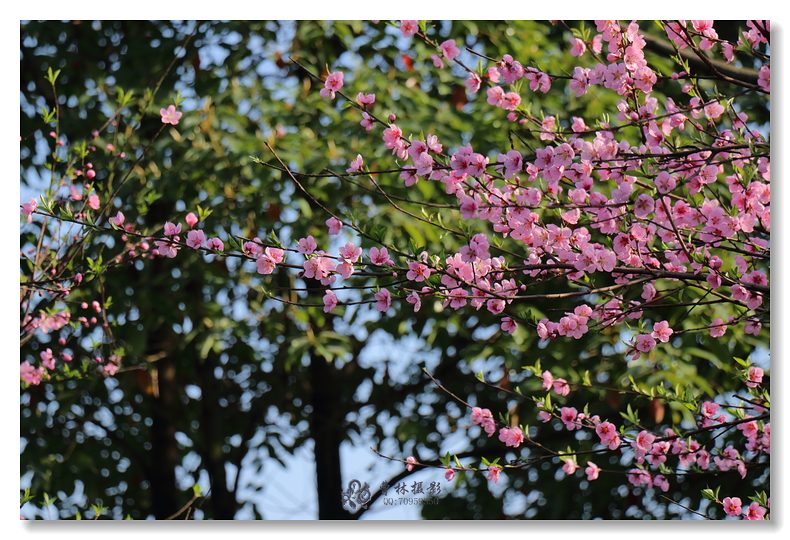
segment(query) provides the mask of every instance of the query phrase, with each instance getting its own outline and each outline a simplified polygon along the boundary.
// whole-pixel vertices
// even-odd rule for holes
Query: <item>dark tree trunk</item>
[[[336,370],[323,358],[313,354],[310,364],[310,377],[312,393],[312,402],[311,429],[314,439],[319,519],[337,520],[351,518],[350,514],[343,509],[341,501],[342,480],[340,462],[340,444],[342,440],[343,407],[341,402]]]
[[[208,472],[211,488],[209,499],[213,519],[230,520],[234,518],[237,508],[235,494],[228,489],[225,465],[226,457],[223,452],[223,431],[216,412],[221,410],[218,404],[217,386],[218,382],[213,376],[215,356],[210,355],[203,361],[199,361],[198,371],[202,389],[201,410],[202,458],[204,466]]]
[[[176,370],[173,358],[168,357],[157,362],[158,378],[158,397],[153,400],[151,436],[151,474],[150,478],[152,501],[152,512],[157,519],[164,519],[174,514],[178,509],[175,469],[179,462],[178,450],[175,436],[176,430],[173,419],[177,405],[177,386],[175,378]]]

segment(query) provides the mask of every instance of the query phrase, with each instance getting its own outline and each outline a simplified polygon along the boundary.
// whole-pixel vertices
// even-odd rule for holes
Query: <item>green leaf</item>
[[[47,71],[46,78],[52,86],[54,86],[57,79],[61,72],[61,70],[59,69],[53,72],[52,68],[48,66]]]

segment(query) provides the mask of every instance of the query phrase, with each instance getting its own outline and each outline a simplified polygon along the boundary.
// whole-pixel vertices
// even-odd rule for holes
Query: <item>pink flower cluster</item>
[[[473,406],[471,414],[471,419],[474,425],[480,425],[489,437],[495,433],[496,429],[496,425],[490,410],[486,408],[474,407]]]
[[[507,446],[517,448],[524,442],[524,432],[519,426],[515,426],[513,427],[502,427],[499,431],[499,440]]]
[[[743,517],[744,520],[763,520],[768,510],[755,501],[751,503],[744,511],[740,497],[726,497],[720,502],[726,515],[733,517]]]

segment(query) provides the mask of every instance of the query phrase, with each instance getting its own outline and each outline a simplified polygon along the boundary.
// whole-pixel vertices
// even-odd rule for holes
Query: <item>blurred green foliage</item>
[[[399,454],[440,455],[445,437],[461,429],[458,419],[467,414],[425,379],[419,368],[426,363],[441,381],[459,395],[534,423],[534,407],[520,405],[477,381],[472,373],[484,369],[487,379],[537,392],[540,381],[526,378],[522,368],[539,360],[557,376],[580,382],[586,370],[601,384],[627,388],[629,374],[641,385],[679,386],[710,396],[734,390],[735,356],[746,357],[768,340],[732,332],[713,343],[692,333],[682,335],[682,346],[663,350],[660,357],[627,365],[619,332],[605,331],[539,348],[535,334],[523,327],[513,337],[501,336],[496,318],[485,313],[449,313],[429,304],[418,315],[396,304],[392,316],[378,318],[369,307],[346,308],[342,315],[325,315],[321,309],[286,306],[263,294],[286,295],[298,282],[291,271],[260,277],[251,265],[183,251],[178,258],[117,266],[73,294],[73,302],[111,296],[115,341],[125,349],[124,370],[114,378],[88,377],[23,390],[21,474],[31,480],[31,492],[57,494],[63,501],[81,481],[88,502],[101,502],[111,517],[168,517],[192,497],[190,485],[207,475],[211,485],[198,515],[208,518],[230,518],[239,512],[265,519],[268,510],[254,502],[268,482],[262,468],[313,442],[318,457],[320,517],[339,517],[339,445],[346,440],[357,446],[398,448]],[[433,132],[447,145],[470,141],[485,154],[519,144],[539,144],[531,134],[513,133],[501,113],[464,94],[461,73],[429,69],[431,52],[422,42],[404,42],[395,28],[383,22],[73,22],[22,22],[21,59],[21,183],[35,194],[47,176],[41,151],[49,130],[37,112],[55,104],[45,77],[47,68],[59,69],[60,132],[72,142],[86,138],[107,120],[124,93],[134,92],[118,122],[96,141],[97,184],[105,195],[128,173],[129,179],[113,202],[142,230],[152,230],[201,206],[213,210],[204,222],[206,233],[264,238],[274,231],[284,243],[312,233],[321,245],[328,245],[323,213],[297,191],[286,175],[255,163],[252,156],[269,161],[265,141],[296,171],[341,170],[359,152],[371,168],[388,168],[391,162],[377,132],[367,135],[359,125],[359,113],[320,98],[314,81],[287,59],[292,56],[315,71],[344,69],[348,94],[376,91],[378,113],[395,112],[405,135]],[[557,464],[548,464],[510,475],[504,494],[471,474],[458,481],[439,505],[423,508],[425,518],[502,518],[508,496],[519,500],[514,516],[547,519],[668,517],[666,500],[642,501],[619,477],[603,475],[595,484],[556,479]],[[434,24],[434,31],[498,59],[504,52],[553,73],[569,73],[573,65],[564,28],[531,21],[457,21]],[[366,185],[317,178],[310,180],[310,192],[330,207],[357,218],[388,243],[451,253],[464,241],[395,211]],[[564,123],[574,116],[593,119],[617,108],[613,93],[595,90],[580,100],[561,90],[525,99],[533,113],[555,114]],[[592,390],[569,401],[581,409],[588,399],[601,417],[616,418],[628,399],[648,427],[660,423],[655,402]],[[159,108],[171,103],[180,90],[184,115],[177,128],[166,129],[135,168],[102,152],[107,142],[136,157],[160,127]],[[452,204],[436,183],[422,182],[408,194],[395,174],[381,180],[391,194]],[[677,328],[702,326],[712,316],[703,308],[664,308],[659,315]],[[670,494],[695,507],[705,481],[691,478],[674,483]],[[516,308],[529,318],[556,317],[562,309],[553,302],[539,301]],[[483,438],[471,438],[470,454],[514,458]],[[572,435],[541,426],[538,441],[558,448],[570,443]],[[89,243],[87,256],[110,258],[121,246],[99,240]],[[661,412],[671,424],[690,418],[689,411],[676,403]],[[23,359],[47,344],[31,341],[22,348]],[[742,486],[736,474],[720,479],[722,487]],[[62,504],[61,517],[75,516],[77,504]],[[23,231],[22,245],[35,241],[36,228]],[[300,295],[320,304],[320,289]],[[249,476],[227,475],[243,465]],[[651,57],[670,72],[670,61]],[[551,290],[551,281],[534,292]]]

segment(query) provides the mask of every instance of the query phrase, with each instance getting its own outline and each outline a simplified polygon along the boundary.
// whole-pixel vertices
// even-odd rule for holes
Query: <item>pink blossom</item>
[[[421,307],[421,298],[420,294],[416,291],[412,291],[407,295],[406,300],[409,304],[412,304],[415,313],[420,311]]]
[[[32,223],[32,215],[37,209],[37,202],[35,199],[31,199],[30,202],[22,204],[22,213],[27,219],[27,223]]]
[[[744,437],[748,439],[752,439],[756,438],[759,434],[759,430],[757,422],[753,421],[745,422],[738,424],[737,429],[741,431]]]
[[[263,275],[267,275],[272,274],[276,267],[276,263],[269,257],[264,255],[259,257],[256,261],[256,268],[258,273]]]
[[[541,124],[541,132],[539,138],[544,141],[550,141],[555,140],[556,136],[554,132],[556,125],[556,118],[553,116],[549,116],[544,118]]]
[[[178,124],[183,113],[176,110],[176,106],[172,104],[165,108],[160,108],[161,122],[164,124],[170,124],[174,126]]]
[[[100,200],[98,195],[94,193],[88,196],[88,205],[91,209],[96,210],[98,210],[100,206]]]
[[[655,180],[655,184],[657,189],[659,193],[664,194],[668,193],[675,189],[676,185],[675,179],[666,171],[661,171],[657,176]]]
[[[593,462],[589,461],[586,466],[585,471],[588,481],[592,481],[596,480],[599,476],[600,471],[600,467]]]
[[[339,234],[342,228],[343,224],[340,220],[335,217],[330,217],[332,218],[327,219],[325,223],[328,229],[328,233],[331,235],[335,235]]]
[[[471,415],[471,419],[474,424],[481,424],[484,418],[492,416],[491,411],[487,409],[483,409],[479,407],[472,407]]]
[[[615,425],[607,421],[598,423],[595,428],[596,433],[599,437],[602,444],[612,449],[615,449],[619,447],[621,442]]]
[[[634,215],[638,218],[643,219],[647,217],[653,213],[655,207],[654,204],[654,200],[649,195],[645,194],[640,194],[637,198],[633,206]]]
[[[454,469],[450,467],[446,467],[445,474],[445,478],[448,482],[453,480],[455,475],[455,471]]]
[[[498,159],[498,163],[502,165],[503,175],[505,179],[509,179],[521,172],[523,164],[523,158],[520,152],[515,150],[511,150],[504,154],[499,154]]]
[[[349,166],[346,170],[347,173],[354,173],[358,172],[362,169],[363,165],[363,159],[361,155],[357,154],[356,158],[351,162]]]
[[[712,418],[718,413],[720,406],[718,403],[713,402],[709,401],[705,401],[702,405],[701,413],[704,417],[708,418]]]
[[[402,20],[400,26],[400,30],[402,35],[407,38],[413,37],[417,33],[419,29],[419,22],[416,20]]]
[[[362,119],[359,124],[367,131],[371,131],[373,129],[375,121],[373,117],[369,113],[362,111]]]
[[[216,237],[212,237],[207,240],[206,245],[207,248],[212,250],[219,251],[224,251],[224,244],[220,238]]]
[[[583,95],[587,92],[590,81],[590,70],[579,66],[575,66],[573,72],[572,77],[569,83],[569,87],[574,93],[577,98]]]
[[[651,452],[656,436],[646,430],[642,430],[637,436],[635,440],[631,443],[636,455],[637,462],[642,463],[646,455]]]
[[[273,260],[277,264],[282,263],[285,257],[285,253],[283,249],[272,247],[266,247],[263,254]]]
[[[467,303],[468,292],[461,288],[456,288],[451,290],[447,299],[450,307],[457,310],[465,306]]]
[[[176,257],[179,247],[169,241],[157,240],[155,243],[156,249],[159,255],[168,258],[172,258]]]
[[[762,90],[766,92],[770,92],[770,65],[766,64],[761,67],[759,71],[758,80],[758,85]]]
[[[632,485],[636,486],[640,486],[644,485],[650,487],[652,484],[652,479],[651,475],[648,471],[641,469],[634,468],[628,471],[627,479]]]
[[[651,335],[647,334],[641,334],[635,337],[635,349],[640,352],[645,353],[649,352],[656,347],[656,341]]]
[[[440,48],[445,58],[449,61],[453,60],[461,53],[457,46],[455,40],[449,39],[441,43]]]
[[[763,379],[764,371],[761,367],[751,366],[748,370],[748,378],[746,382],[746,385],[751,388],[755,388],[761,384]]]
[[[342,258],[347,262],[354,263],[358,261],[362,253],[362,249],[350,242],[348,242],[343,246],[339,249],[339,253]]]
[[[115,363],[109,362],[102,366],[102,370],[106,376],[113,376],[118,372],[119,368],[119,366]]]
[[[482,81],[479,75],[475,73],[471,73],[468,78],[463,82],[468,92],[473,94],[478,92],[481,86]]]
[[[353,263],[346,260],[342,260],[342,262],[336,266],[336,270],[339,275],[344,279],[348,279],[354,272],[354,268]]]
[[[501,330],[509,334],[513,334],[516,330],[518,328],[518,324],[510,317],[503,317],[501,321],[500,326]]]
[[[386,289],[382,289],[373,296],[376,300],[375,308],[381,312],[386,312],[389,308],[391,304],[391,297],[390,292]]]
[[[338,302],[337,296],[335,294],[332,290],[327,290],[323,297],[323,301],[324,307],[323,309],[324,313],[329,313],[337,306]]]
[[[562,470],[569,476],[574,474],[578,468],[578,466],[574,458],[562,458],[563,463]]]
[[[411,456],[406,457],[406,467],[409,472],[413,471],[415,465],[418,463],[415,457]]]
[[[396,150],[397,145],[401,143],[402,131],[398,126],[394,124],[390,124],[383,132],[383,139],[386,148]]]
[[[27,361],[25,361],[20,364],[20,379],[30,385],[39,385],[44,375],[44,370],[41,368],[35,368]]]
[[[41,352],[40,355],[41,362],[43,367],[49,370],[53,370],[55,367],[55,362],[53,353],[51,349],[47,347],[47,349]]]
[[[176,225],[170,222],[166,222],[164,226],[164,232],[165,236],[174,236],[180,234],[181,230],[181,224]]]
[[[366,94],[359,92],[357,95],[357,103],[362,107],[366,107],[371,106],[375,103],[376,99],[376,95],[374,93]]]
[[[304,272],[304,276],[309,279],[315,279],[326,285],[333,283],[335,279],[333,275],[338,265],[330,258],[323,256],[323,252],[319,252],[319,255],[308,259],[303,263]]]
[[[329,73],[329,74],[324,82],[324,86],[320,91],[320,95],[328,99],[333,100],[337,92],[342,89],[344,76],[343,72],[337,71]]]
[[[502,470],[502,468],[496,465],[489,465],[487,468],[487,479],[496,483],[499,481]]]
[[[713,120],[717,119],[724,113],[725,109],[718,101],[714,101],[709,103],[704,106],[704,112],[707,118]]]
[[[760,333],[762,326],[759,320],[755,318],[748,318],[744,328],[744,332],[751,335],[758,336]]]
[[[710,329],[710,336],[715,338],[722,337],[726,332],[726,325],[721,318],[715,318],[712,322]]]
[[[120,211],[118,211],[115,216],[109,218],[108,221],[113,227],[120,227],[124,224],[125,218],[124,214]]]
[[[668,342],[673,332],[666,320],[664,320],[654,324],[653,331],[651,334],[652,337],[658,340],[663,343]]]
[[[722,502],[723,507],[725,512],[728,516],[740,516],[742,511],[742,500],[738,497],[725,497]]]
[[[577,429],[581,429],[581,425],[578,419],[578,412],[576,408],[572,407],[562,407],[560,411],[560,419],[564,424],[566,429],[571,431]]]
[[[499,440],[507,446],[516,448],[522,444],[524,440],[524,434],[520,427],[515,426],[510,428],[506,427],[500,428],[499,435]]]
[[[764,520],[764,517],[767,511],[764,507],[760,506],[758,502],[752,502],[747,509],[746,513],[744,517],[745,520]]]
[[[317,243],[312,235],[308,235],[306,238],[302,238],[297,241],[297,251],[304,255],[312,254],[317,248]]]
[[[498,86],[492,86],[486,91],[488,104],[493,106],[500,107],[504,98],[505,93],[502,87]]]
[[[372,263],[373,264],[379,266],[390,265],[394,265],[394,261],[389,257],[388,251],[386,247],[379,248],[375,247],[372,247],[369,253],[369,257]]]
[[[551,389],[554,383],[554,378],[550,371],[546,370],[541,375],[543,383],[543,389],[547,391]]]
[[[580,39],[574,37],[570,39],[571,45],[570,54],[575,57],[579,57],[583,55],[586,49],[585,43]]]
[[[509,54],[505,54],[497,65],[499,73],[506,84],[512,84],[523,77],[525,73],[523,66]]]
[[[657,488],[666,493],[669,489],[669,482],[665,476],[658,474],[653,479],[653,485]]]
[[[426,152],[422,152],[418,157],[414,159],[414,164],[416,168],[416,174],[422,176],[426,176],[430,175],[433,169],[434,161],[433,157]]]
[[[553,383],[553,388],[554,392],[561,396],[567,396],[570,392],[570,386],[565,379],[561,378],[556,378]]]
[[[206,240],[205,234],[203,230],[192,230],[187,233],[187,238],[186,242],[187,246],[193,249],[199,249],[205,246]]]
[[[496,431],[495,423],[491,412],[488,408],[472,407],[471,418],[473,423],[482,427],[489,437]]]
[[[722,46],[722,52],[724,56],[727,63],[732,63],[735,58],[734,51],[735,49],[732,43],[725,42],[721,44]],[[759,80],[758,83],[759,85]]]
[[[547,93],[551,87],[551,78],[546,74],[530,68],[530,70],[525,74],[530,83],[530,89],[534,92],[538,92]]]
[[[427,134],[425,143],[428,149],[436,153],[442,153],[443,147],[439,140],[437,136],[433,134]]]
[[[409,280],[417,282],[422,282],[426,280],[433,272],[427,265],[414,261],[408,262],[409,269],[406,276]]]

